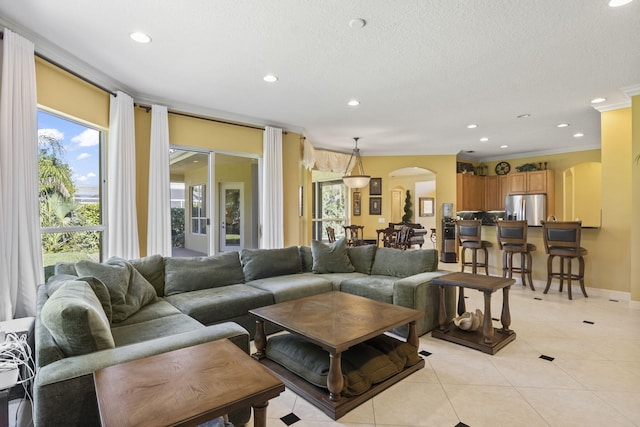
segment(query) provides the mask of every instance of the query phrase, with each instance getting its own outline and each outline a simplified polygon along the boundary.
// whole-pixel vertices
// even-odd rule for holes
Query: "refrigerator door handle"
[[[521,220],[528,220],[526,213],[527,212],[526,207],[526,198],[523,198],[522,201],[522,209],[521,207],[522,216]]]

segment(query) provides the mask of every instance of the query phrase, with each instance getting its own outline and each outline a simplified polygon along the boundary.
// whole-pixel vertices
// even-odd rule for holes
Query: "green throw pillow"
[[[84,277],[79,277],[67,274],[59,274],[51,277],[46,283],[46,287],[48,295],[51,296],[64,284],[69,281],[85,281],[92,289],[100,302],[109,322],[112,322],[112,309],[109,291],[105,284],[98,279],[90,276]]]
[[[346,239],[342,238],[333,243],[328,245],[316,240],[312,240],[311,248],[313,259],[313,264],[312,271],[315,273],[347,273],[354,272],[355,270],[347,253],[347,243]]]
[[[347,247],[347,252],[351,262],[354,267],[356,272],[367,274],[371,274],[371,271],[376,252],[377,246],[373,245],[363,245],[361,246]]]
[[[275,249],[242,249],[240,252],[240,258],[244,274],[245,281],[250,281],[258,279],[300,273],[301,271],[301,263],[297,246],[292,246],[287,248]]]
[[[129,260],[129,262],[155,289],[158,297],[164,296],[165,279],[164,258],[160,255],[157,254],[141,258]]]
[[[80,261],[76,263],[76,269],[81,276],[92,276],[97,278],[105,284],[109,291],[112,309],[112,320],[114,323],[121,322],[137,312],[143,307],[152,302],[156,301],[157,295],[154,288],[132,265],[123,259],[114,257],[102,264],[89,261]]]
[[[88,282],[70,280],[60,285],[43,305],[40,314],[42,322],[49,331],[61,350],[67,357],[86,354],[105,349],[114,348],[115,344],[111,332],[109,322],[100,302]]]

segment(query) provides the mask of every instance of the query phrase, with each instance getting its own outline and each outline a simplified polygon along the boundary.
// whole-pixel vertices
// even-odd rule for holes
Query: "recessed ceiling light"
[[[351,106],[356,106],[360,105],[360,101],[356,100],[357,99],[353,99],[349,101],[348,100],[348,105]]]
[[[478,127],[478,125],[476,124],[470,124],[466,127],[469,129],[474,129]]]
[[[530,116],[530,114],[526,113],[524,114],[518,115],[517,118],[529,118]]]
[[[610,0],[608,4],[611,7],[617,7],[625,5],[631,2],[633,0]]]
[[[349,25],[350,27],[355,29],[359,29],[363,28],[366,24],[366,22],[364,19],[358,18],[357,19],[353,19],[349,21]]]
[[[490,139],[487,137],[483,137],[479,139],[481,140],[479,141],[484,142],[486,142]]]
[[[601,103],[607,100],[605,99],[607,98],[595,98],[591,100],[591,103],[595,104],[597,103]]]
[[[567,127],[570,125],[567,123],[561,123],[557,125],[558,128],[562,128]]]
[[[130,34],[130,38],[136,42],[146,44],[151,42],[151,37],[146,34],[142,32],[134,32]]]
[[[508,148],[508,145],[501,145],[500,147],[501,149],[505,149]]]
[[[267,82],[272,83],[278,81],[278,80],[277,76],[269,74],[270,75],[265,75],[263,78],[264,81]]]
[[[584,134],[582,133],[576,133],[572,136],[575,138],[579,138],[584,136]]]

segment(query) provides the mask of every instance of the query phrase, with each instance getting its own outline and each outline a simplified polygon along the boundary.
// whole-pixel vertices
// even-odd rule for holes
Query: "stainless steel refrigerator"
[[[529,226],[541,226],[540,221],[546,219],[546,194],[531,194],[529,195],[508,195],[505,199],[505,219],[512,220],[527,220]]]

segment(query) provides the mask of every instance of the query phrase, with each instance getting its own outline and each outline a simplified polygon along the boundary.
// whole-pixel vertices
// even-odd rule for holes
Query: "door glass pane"
[[[240,244],[241,209],[240,202],[240,197],[241,193],[239,189],[225,189],[225,238],[224,236],[226,246],[239,246]]]

